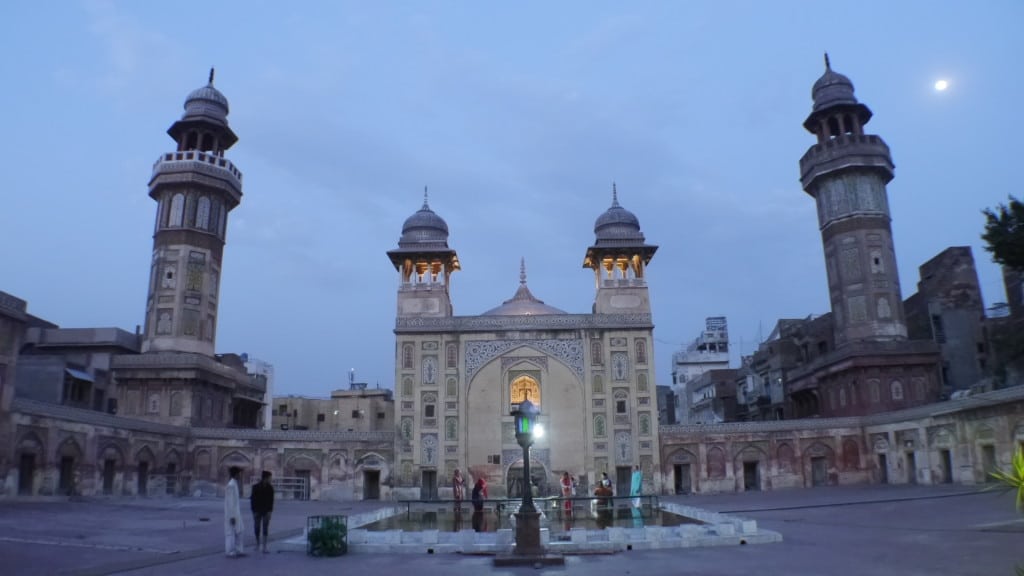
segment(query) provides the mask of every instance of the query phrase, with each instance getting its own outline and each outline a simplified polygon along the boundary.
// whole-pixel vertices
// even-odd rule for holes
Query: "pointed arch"
[[[834,451],[831,446],[819,440],[815,440],[804,449],[803,454],[806,457],[818,455],[834,455]]]
[[[198,449],[194,455],[194,470],[197,478],[206,479],[212,478],[212,455],[210,449]]]
[[[155,466],[156,460],[153,450],[147,445],[144,445],[137,449],[134,456],[134,462],[138,463],[141,462],[149,462]]]
[[[782,442],[777,449],[777,463],[781,472],[788,473],[794,472],[795,468],[795,453],[791,444],[787,442]]]
[[[598,413],[593,416],[593,424],[594,436],[597,438],[603,438],[607,436],[606,414]]]
[[[405,343],[402,347],[402,369],[414,369],[414,348],[413,344],[409,343]]]
[[[480,361],[471,372],[467,368],[468,379],[466,393],[472,392],[472,387],[481,381],[476,377],[494,362],[501,362],[501,358],[515,358],[535,366],[537,365],[527,357],[517,358],[516,353],[526,350],[541,356],[546,357],[549,361],[553,361],[566,368],[574,377],[572,381],[580,396],[580,403],[584,399],[583,381],[584,375],[574,366],[565,359],[551,352],[528,343],[519,343],[509,349],[488,356],[485,361]],[[470,363],[471,357],[467,352],[466,363]],[[540,367],[550,373],[550,368]],[[510,368],[515,368],[514,364]]]
[[[104,460],[111,459],[116,460],[118,464],[123,464],[125,461],[124,450],[118,443],[112,442],[106,442],[98,447],[98,460]]]
[[[735,452],[734,461],[739,462],[745,460],[750,460],[753,456],[760,460],[768,461],[769,456],[765,449],[757,445],[748,442]]]
[[[699,462],[698,456],[690,450],[685,448],[678,448],[669,453],[667,457],[662,459],[662,465],[665,470],[672,470],[672,468],[675,464],[684,463],[695,464]]]
[[[637,364],[647,364],[647,347],[646,340],[639,338],[635,342],[635,360]]]
[[[183,193],[177,193],[172,196],[168,221],[168,227],[181,227],[183,224],[183,220],[185,204],[185,197]]]
[[[893,380],[890,385],[891,391],[891,399],[894,400],[901,401],[904,399],[904,395],[903,386],[900,380]]]
[[[458,364],[458,348],[457,343],[451,342],[446,344],[446,350],[445,354],[446,362],[446,368],[457,368]]]
[[[39,454],[41,457],[45,452],[45,444],[34,431],[23,432],[17,443],[17,449],[21,452],[33,452]]]
[[[195,223],[195,227],[206,231],[209,227],[211,209],[211,202],[209,196],[204,195],[199,198],[197,205],[197,209]]]
[[[56,451],[56,455],[58,458],[65,457],[71,457],[77,460],[83,458],[84,452],[77,440],[73,437],[68,437],[59,443]]]
[[[724,450],[718,446],[714,446],[707,451],[706,460],[706,473],[709,479],[722,479],[726,477],[726,463]]]
[[[173,463],[176,467],[180,465],[181,461],[181,456],[179,451],[175,448],[170,448],[165,451],[163,461],[164,459],[165,464],[169,464]]]
[[[321,462],[309,454],[303,453],[288,457],[284,464],[284,473],[288,476],[294,475],[296,470],[309,470],[313,477],[320,478]]]
[[[229,466],[236,466],[248,468],[251,468],[252,458],[239,450],[232,450],[226,454],[220,459],[219,463],[222,467]]]
[[[849,470],[856,470],[860,468],[860,454],[861,452],[859,443],[852,439],[847,438],[843,443],[842,448],[842,460],[844,469]]]

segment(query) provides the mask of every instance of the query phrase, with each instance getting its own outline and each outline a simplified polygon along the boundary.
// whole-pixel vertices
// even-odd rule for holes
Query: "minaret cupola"
[[[644,278],[645,270],[658,247],[647,244],[638,219],[634,214],[619,204],[616,184],[612,185],[612,205],[596,219],[594,227],[595,241],[587,250],[582,267],[594,270],[597,293],[595,300],[595,313],[613,313],[637,311],[649,311],[646,282]]]
[[[449,229],[445,220],[430,208],[426,187],[422,207],[404,222],[397,249],[386,252],[400,276],[398,315],[427,316],[449,316],[453,313],[448,288],[452,272],[460,269],[457,253],[448,246]]]

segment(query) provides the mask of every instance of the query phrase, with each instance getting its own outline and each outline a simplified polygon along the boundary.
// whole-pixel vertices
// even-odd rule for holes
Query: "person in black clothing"
[[[484,500],[486,497],[486,486],[484,481],[482,478],[477,480],[471,494],[471,499],[474,511],[483,511]]]
[[[274,489],[270,481],[272,474],[268,471],[262,471],[261,481],[254,485],[251,492],[251,509],[253,514],[257,548],[264,553],[268,553],[267,541],[269,529],[269,525],[274,503]]]
[[[487,497],[487,490],[485,481],[481,478],[478,478],[471,493],[471,499],[473,508],[472,521],[472,527],[476,532],[487,531],[484,522],[484,515],[483,511],[484,501]]]

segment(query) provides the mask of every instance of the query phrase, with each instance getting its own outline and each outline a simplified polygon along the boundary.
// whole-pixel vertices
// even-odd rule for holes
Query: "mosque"
[[[231,465],[243,468],[245,480],[263,469],[296,482],[296,496],[329,499],[445,498],[455,469],[488,481],[492,497],[520,495],[523,463],[510,413],[524,398],[540,406],[546,435],[533,445],[530,482],[547,494],[564,471],[590,487],[605,472],[622,494],[635,467],[642,468],[644,493],[754,490],[831,484],[981,482],[1024,441],[1024,387],[1004,389],[961,401],[937,402],[939,349],[932,343],[909,339],[892,239],[886,187],[894,172],[887,144],[863,130],[872,113],[854,97],[851,80],[827,67],[813,89],[814,107],[803,127],[818,138],[800,162],[802,184],[816,202],[827,268],[833,328],[821,341],[805,348],[789,403],[816,417],[763,422],[659,427],[652,314],[645,272],[658,247],[647,243],[638,218],[620,204],[613,185],[610,207],[596,218],[593,241],[581,262],[595,277],[592,313],[574,315],[543,303],[528,287],[525,263],[511,298],[478,316],[455,316],[449,289],[461,267],[445,221],[427,202],[403,223],[397,248],[386,253],[398,274],[393,414],[377,413],[390,429],[310,430],[265,428],[266,382],[250,376],[238,356],[214,353],[227,219],[242,198],[242,173],[225,155],[238,138],[228,124],[228,101],[210,80],[186,98],[184,115],[168,129],[176,148],[156,159],[147,194],[157,203],[144,327],[135,334],[116,329],[64,329],[28,314],[26,301],[0,291],[0,494],[196,495],[216,493]]]
[[[449,477],[455,469],[468,470],[473,478],[486,478],[494,495],[522,493],[522,453],[515,439],[511,409],[526,398],[539,407],[546,434],[532,448],[533,481],[546,494],[547,484],[567,471],[587,487],[604,472],[627,494],[631,472],[638,464],[644,472],[645,492],[660,491],[658,475],[657,397],[654,385],[652,319],[645,271],[658,247],[647,244],[637,217],[620,205],[613,184],[611,206],[596,218],[594,243],[587,248],[581,265],[595,274],[595,292],[592,314],[571,314],[551,306],[534,296],[528,287],[525,263],[521,265],[519,286],[511,298],[478,316],[454,316],[449,286],[460,266],[456,251],[448,245],[448,224],[426,203],[405,221],[397,248],[387,253],[398,273],[395,363],[398,484],[411,495],[435,497],[439,478]]]

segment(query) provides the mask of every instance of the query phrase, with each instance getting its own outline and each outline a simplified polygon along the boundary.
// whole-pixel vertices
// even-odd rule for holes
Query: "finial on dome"
[[[826,69],[827,70],[831,70],[829,56],[827,52],[824,53],[824,58]]]
[[[215,71],[214,67],[211,67],[209,75],[208,84],[212,86],[214,82],[214,79]]]
[[[619,204],[617,198],[617,189],[616,184],[613,180],[613,200],[612,207],[619,206]]]
[[[425,209],[429,209],[428,200],[428,188],[425,184],[424,189],[424,199],[423,208]]]
[[[520,274],[520,284],[525,286],[526,282],[526,278],[525,257],[521,257]]]

